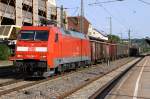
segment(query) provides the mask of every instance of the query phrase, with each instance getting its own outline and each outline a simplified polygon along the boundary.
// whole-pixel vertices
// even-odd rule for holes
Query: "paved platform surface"
[[[13,65],[13,62],[11,61],[0,61],[0,67],[4,67]]]
[[[150,99],[150,56],[147,56],[133,68],[129,71],[130,72],[126,74],[112,90],[106,97],[105,99]]]

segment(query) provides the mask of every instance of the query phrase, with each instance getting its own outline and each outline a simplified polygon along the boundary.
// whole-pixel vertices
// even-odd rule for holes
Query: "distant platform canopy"
[[[20,31],[21,27],[20,26],[12,25],[1,25],[0,28],[0,39],[3,40],[9,39],[10,40],[16,40],[17,38],[18,32]]]

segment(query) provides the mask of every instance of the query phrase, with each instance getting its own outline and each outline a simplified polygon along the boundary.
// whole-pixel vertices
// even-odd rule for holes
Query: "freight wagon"
[[[136,47],[130,47],[129,50],[129,55],[132,56],[139,56],[140,54],[140,48]]]
[[[93,63],[95,63],[105,61],[109,59],[114,59],[116,56],[116,45],[114,44],[104,42],[96,40],[90,40],[91,46],[91,59]]]
[[[129,56],[129,48],[127,44],[118,44],[117,47],[117,58],[121,58],[124,57]]]
[[[104,42],[97,40],[90,40],[91,46],[91,59],[94,64],[98,62],[100,62],[110,60],[114,60],[118,58],[125,57],[126,57],[130,54],[129,53],[128,45],[122,44],[116,44]]]

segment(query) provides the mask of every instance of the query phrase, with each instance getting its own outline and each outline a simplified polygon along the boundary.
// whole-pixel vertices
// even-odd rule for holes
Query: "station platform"
[[[150,99],[150,93],[149,95],[150,91],[150,56],[146,56],[146,57],[130,70],[117,84],[109,93],[106,97],[105,99]]]
[[[11,61],[0,61],[0,67],[8,67],[13,65],[13,62]]]

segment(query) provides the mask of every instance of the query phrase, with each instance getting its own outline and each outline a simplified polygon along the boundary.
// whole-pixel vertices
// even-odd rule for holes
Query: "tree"
[[[0,60],[7,60],[9,58],[10,54],[10,50],[8,46],[4,44],[0,44]]]
[[[116,35],[108,35],[108,38],[109,42],[119,43],[120,41],[120,37]]]
[[[145,37],[147,38],[145,39],[148,44],[150,45],[150,41],[149,37]]]

